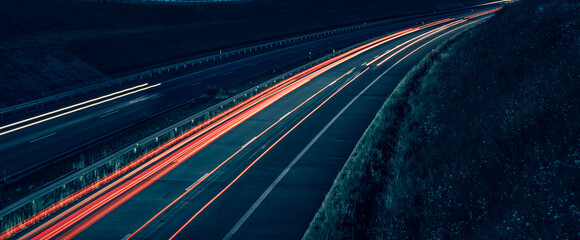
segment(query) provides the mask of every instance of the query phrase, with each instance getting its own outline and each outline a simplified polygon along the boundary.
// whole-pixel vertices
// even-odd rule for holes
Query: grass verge
[[[580,56],[579,4],[569,1],[539,1],[527,0],[511,5],[483,24],[444,44],[426,58],[407,75],[386,102],[357,145],[340,173],[305,235],[304,239],[449,239],[484,238],[507,239],[540,238],[545,239],[572,239],[580,237],[579,179],[580,171],[580,86],[577,60]]]

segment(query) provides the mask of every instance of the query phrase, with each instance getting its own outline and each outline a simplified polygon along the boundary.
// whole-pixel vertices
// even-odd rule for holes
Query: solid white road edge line
[[[391,70],[402,61],[416,51],[421,48],[425,46],[432,41],[430,41],[426,44],[424,44],[411,53],[405,56],[391,66],[375,79],[347,104],[308,144],[293,160],[271,184],[255,202],[226,235],[222,240],[230,240],[233,236],[258,207],[290,170],[319,138],[354,102],[382,77]],[[451,30],[446,33],[442,34],[441,36],[448,34],[448,33],[472,24],[472,23]]]
[[[308,144],[293,160],[272,183],[263,193],[250,208],[234,226],[223,239],[228,240],[233,236],[257,208],[289,171],[301,158],[320,137],[353,103],[373,85],[382,77],[394,67],[399,63],[397,62],[379,76],[374,80],[350,101],[346,106],[342,108],[340,112],[336,115],[333,118]]]

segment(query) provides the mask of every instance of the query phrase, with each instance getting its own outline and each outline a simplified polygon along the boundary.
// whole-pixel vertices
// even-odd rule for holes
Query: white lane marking
[[[227,72],[223,74],[224,76],[227,75],[231,74],[234,72],[232,71],[228,72]]]
[[[367,62],[364,62],[364,63],[360,65],[363,66],[367,64]]]
[[[56,132],[52,132],[54,133],[51,133],[42,137],[35,139],[30,141],[30,143],[35,143],[33,142],[39,141],[54,135],[56,134]]]
[[[250,66],[256,66],[260,63],[257,62],[255,63],[248,65]]]
[[[114,110],[116,111],[112,111],[100,116],[100,118],[103,118],[109,116],[118,112],[120,111],[118,110]]]
[[[132,104],[147,100],[150,97],[146,96],[142,96],[137,98],[136,98],[130,101],[129,100],[129,104]]]
[[[201,81],[191,84],[191,86],[195,86],[202,83],[204,81]]]
[[[346,106],[342,108],[340,112],[336,115],[333,118],[308,144],[293,160],[271,184],[240,219],[232,228],[223,239],[228,240],[232,238],[233,236],[245,222],[253,213],[283,178],[289,171],[301,158],[309,149],[320,137],[349,107],[363,94],[382,77],[391,70],[397,65],[413,53],[428,44],[424,44],[416,49],[412,52],[402,58],[391,66],[375,79],[353,98]],[[454,30],[451,30],[446,33],[441,35],[445,35]],[[464,26],[454,29],[455,30],[465,27]],[[467,26],[473,24],[473,23],[465,25]]]
[[[223,239],[228,240],[234,235],[245,222],[277,185],[289,171],[301,158],[310,148],[321,136],[350,106],[376,82],[385,74],[392,69],[393,66],[380,75],[356,96],[344,107],[343,107],[339,113],[335,115],[331,121],[327,123],[321,131],[313,138],[280,174],[270,185],[248,210],[242,217],[234,226]]]
[[[150,89],[151,88],[156,87],[161,85],[161,83],[158,83],[158,84],[139,89],[131,92],[127,93],[108,99],[95,103],[76,109],[51,117],[40,120],[14,129],[3,132],[0,133],[0,136],[25,128],[45,122],[56,118],[88,108],[107,102],[123,97],[139,92]]]
[[[210,173],[207,173],[202,176],[202,177],[192,184],[187,188],[184,190],[187,191],[197,184],[198,183],[208,175]]]
[[[131,234],[127,234],[126,236],[121,239],[124,240],[128,238],[130,235],[131,237]]]
[[[49,115],[56,113],[73,108],[79,106],[92,102],[105,98],[119,94],[125,92],[138,88],[143,87],[148,85],[148,83],[147,83],[126,89],[110,94],[96,98],[89,100],[63,108],[43,114],[33,117],[17,122],[0,127],[0,129],[8,128],[9,127],[23,123],[30,121]]]
[[[166,95],[167,94],[153,94],[153,95],[149,97],[150,102],[151,101],[162,97]]]

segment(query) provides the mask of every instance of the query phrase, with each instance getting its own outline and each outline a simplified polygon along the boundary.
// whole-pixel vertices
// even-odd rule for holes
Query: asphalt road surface
[[[147,161],[143,168],[133,171],[77,204],[71,206],[61,214],[47,219],[21,233],[17,237],[40,239],[50,238],[107,239],[294,239],[301,238],[339,171],[357,142],[381,106],[408,71],[439,44],[461,30],[477,25],[489,15],[473,18],[447,19],[421,27],[405,29],[345,53],[301,74],[272,86],[273,90],[249,100],[197,135],[192,135],[176,146]],[[142,95],[150,98],[163,93],[146,90]],[[112,111],[117,105],[113,105],[94,116]],[[155,105],[154,101],[145,98],[149,105]]]

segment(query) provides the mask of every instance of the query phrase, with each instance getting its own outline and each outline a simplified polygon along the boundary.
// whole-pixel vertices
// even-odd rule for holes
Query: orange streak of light
[[[221,123],[225,120],[217,122],[228,114],[233,115],[238,114],[240,109],[256,103],[260,101],[259,98],[264,96],[289,85],[293,81],[321,68],[324,63],[300,73],[269,88],[208,120],[171,140],[136,160],[113,173],[82,189],[55,204],[36,214],[23,222],[16,227],[9,230],[0,235],[0,239],[7,238],[35,223],[65,206],[102,186],[112,180],[120,176],[136,166],[142,163],[149,158],[168,148],[170,146],[182,140],[191,134],[204,128],[210,128],[209,125],[216,122]],[[179,145],[173,147],[169,150],[173,151],[187,142],[201,134],[197,134],[184,141]],[[77,206],[69,209],[52,220],[63,216],[78,208]],[[117,184],[111,184],[94,195],[99,195]],[[146,166],[166,155],[171,151],[167,151],[161,155],[149,162]],[[124,180],[138,171],[143,170],[140,168],[128,174],[124,178],[117,182]],[[55,221],[51,220],[36,229],[41,229]],[[83,205],[94,198],[89,198],[76,205]],[[37,231],[32,231],[23,238],[26,238]]]
[[[345,56],[361,51],[366,51],[395,38],[396,37],[416,31],[418,28],[411,28],[360,46],[336,57],[330,59],[273,86],[268,89],[217,115],[196,127],[182,134],[120,169],[96,182],[84,188],[26,220],[17,226],[0,234],[0,239],[7,238],[21,231],[83,196],[101,187],[105,184],[122,175],[148,159],[162,152],[160,156],[165,156],[188,142],[193,140],[193,137],[187,138],[190,134],[205,128],[211,129],[213,123],[219,122],[220,124],[224,122],[223,118],[234,115],[249,108],[248,105],[256,104],[264,99],[265,94],[272,94],[273,90],[280,90],[281,86],[286,87],[299,78],[306,76],[337,61]],[[116,184],[111,184],[100,191],[77,205],[81,206],[108,190]],[[69,209],[37,229],[41,229],[53,221],[79,208],[77,206]],[[142,166],[148,166],[162,157],[157,157]],[[138,171],[134,171],[121,178],[124,180],[133,175]],[[484,14],[475,14],[467,17],[474,18]],[[167,151],[161,152],[174,144],[178,144]],[[485,14],[497,11],[502,8],[487,11]],[[345,61],[334,64],[335,66]],[[138,168],[140,172],[144,168]],[[200,133],[194,136],[199,137]],[[241,111],[242,107],[247,107]],[[424,25],[419,28],[425,28]],[[209,130],[205,130],[204,133]]]
[[[121,193],[113,195],[107,195],[101,199],[104,201],[94,206],[84,208],[79,211],[84,211],[84,214],[76,214],[65,219],[64,221],[68,221],[68,223],[59,224],[54,226],[38,236],[33,239],[41,239],[37,237],[50,237],[54,236],[65,229],[69,227],[99,207],[110,201],[121,194]],[[293,88],[292,87],[290,91],[286,91],[285,95],[290,92],[302,85],[311,79],[321,74],[331,68],[359,54],[360,53],[345,57],[342,59],[330,59],[334,61],[325,61],[328,62],[333,62],[321,69],[318,66],[319,71],[311,73],[313,71],[308,71],[304,72],[301,76],[308,74],[306,78],[302,78],[306,80],[297,85],[295,84]],[[136,184],[129,187],[124,185],[119,188],[117,192],[123,192],[128,191],[129,188],[135,186]],[[267,101],[267,105],[269,105],[284,95],[281,95],[277,98],[273,98]],[[159,163],[153,169],[156,171],[160,170]],[[241,122],[231,127],[227,131],[241,123]],[[251,112],[253,116],[257,111],[253,111],[255,112]],[[114,208],[120,205],[113,205],[112,207]],[[83,227],[87,227],[91,225],[83,225]],[[224,132],[218,136],[218,137],[226,133]],[[203,147],[207,146],[209,143],[203,145]],[[262,110],[264,108],[258,109],[258,111]],[[51,233],[45,233],[47,232],[53,232]],[[156,160],[159,156],[155,158]],[[181,162],[185,160],[181,160]],[[144,188],[140,188],[141,190]]]
[[[178,234],[202,212],[218,198],[248,171],[252,167],[264,156],[274,147],[280,142],[295,129],[300,125],[315,112],[344,88],[347,86],[368,70],[370,68],[367,68],[341,87],[324,101],[303,118],[282,136],[269,147],[258,157],[251,163],[233,180],[215,196],[199,210],[174,234],[168,239],[173,240]]]
[[[176,203],[194,189],[206,179],[228,162],[240,152],[253,142],[271,129],[284,119],[282,117],[278,120],[251,140],[230,156],[210,172],[203,177],[199,180],[192,186],[186,191],[170,203],[129,236],[124,240],[128,240],[139,232],[153,221],[160,215]],[[351,69],[351,70],[344,74],[334,81],[330,83],[311,96],[286,114],[283,116],[287,116],[291,114],[309,101],[323,91],[345,76],[351,73],[355,68]]]
[[[136,190],[132,194],[126,195],[114,204],[109,205],[104,211],[111,211],[167,173],[184,161],[224,134],[255,114],[287,94],[306,83],[308,81],[301,81],[296,84],[290,86],[273,97],[269,97],[258,105],[252,107],[250,111],[246,111],[236,116],[229,121],[213,129],[203,136],[182,149],[174,153],[170,156],[139,175],[118,187],[111,192],[94,201],[77,212],[66,218],[62,221],[33,238],[34,239],[42,239],[51,238],[63,231],[91,213],[122,194],[137,186]],[[86,224],[79,225],[77,229],[83,230],[102,217],[105,214],[97,214],[89,219]]]

